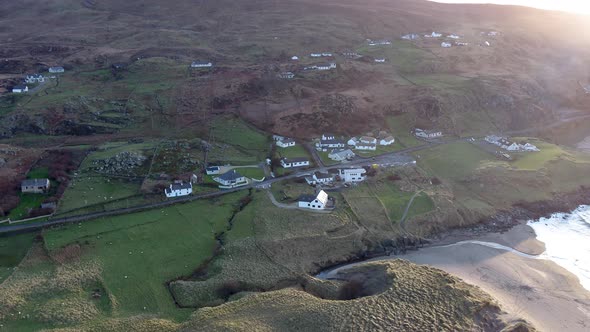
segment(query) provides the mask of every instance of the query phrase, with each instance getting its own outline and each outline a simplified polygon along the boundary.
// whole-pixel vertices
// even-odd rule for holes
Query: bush
[[[387,179],[393,182],[401,180],[401,177],[397,174],[392,174],[388,176]]]
[[[440,185],[442,183],[441,180],[436,177],[432,177],[434,178],[431,178],[431,181],[432,185]]]

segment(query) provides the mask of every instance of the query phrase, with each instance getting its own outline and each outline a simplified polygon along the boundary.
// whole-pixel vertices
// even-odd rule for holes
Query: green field
[[[49,193],[32,194],[28,193],[19,193],[20,202],[18,206],[10,211],[8,217],[12,220],[16,220],[25,218],[28,214],[30,209],[40,208],[42,202],[51,196],[51,191],[55,189],[56,182],[52,181]],[[35,168],[30,171],[27,175],[27,179],[41,179],[49,177],[47,168],[43,167],[44,168]]]
[[[255,128],[236,117],[218,117],[213,121],[212,136],[213,147],[210,153],[210,160],[235,165],[245,165],[256,164],[267,158],[269,151],[269,147],[270,141],[268,136]]]
[[[58,213],[63,213],[72,210],[101,203],[105,203],[138,194],[141,184],[135,181],[97,176],[80,176],[72,179],[68,187],[58,205]]]
[[[425,143],[417,139],[411,132],[414,128],[413,123],[411,120],[409,115],[399,115],[397,116],[391,116],[387,118],[387,123],[390,129],[393,136],[395,137],[396,141],[393,145],[393,147],[411,147],[421,145]]]
[[[117,304],[115,311],[117,315],[127,315],[151,313],[178,320],[186,317],[192,310],[181,310],[176,307],[165,285],[167,281],[190,273],[211,255],[215,245],[215,234],[225,229],[237,201],[244,194],[232,194],[215,201],[202,201],[178,205],[171,207],[93,221],[81,224],[70,225],[44,232],[46,248],[51,252],[56,252],[61,248],[76,243],[81,244],[83,253],[81,260],[91,262],[98,262],[101,268],[101,278],[104,282],[105,286],[116,300]]]
[[[258,167],[242,167],[235,169],[237,172],[246,177],[252,179],[260,180],[264,178],[265,177],[264,170]]]
[[[276,150],[277,154],[282,158],[283,158],[305,157],[310,158],[310,157],[307,151],[302,145],[298,144],[296,146],[292,147],[285,148],[277,147]]]
[[[12,273],[14,267],[15,267],[19,264],[30,248],[33,242],[34,234],[28,233],[27,234],[13,235],[0,237],[0,284]]]

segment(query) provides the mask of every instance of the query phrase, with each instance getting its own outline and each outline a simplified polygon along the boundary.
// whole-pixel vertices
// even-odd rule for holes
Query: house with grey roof
[[[50,187],[50,183],[49,179],[45,178],[43,179],[27,179],[22,181],[21,184],[21,192],[24,193],[44,193],[48,191]]]
[[[65,71],[64,67],[58,66],[53,66],[55,67],[51,67],[48,69],[49,73],[64,73]]]
[[[24,93],[29,91],[29,90],[28,86],[24,85],[17,85],[12,88],[12,93]]]
[[[349,160],[355,157],[355,153],[350,149],[334,149],[328,154],[328,158],[335,161],[342,161]]]
[[[323,210],[327,208],[329,204],[329,199],[328,195],[325,191],[321,190],[317,194],[313,195],[301,195],[298,199],[298,207],[303,208],[315,210]]]
[[[212,179],[215,181],[219,183],[223,186],[233,187],[242,185],[247,184],[247,180],[245,176],[242,175],[235,170],[231,170]]]
[[[170,198],[190,195],[192,192],[192,183],[188,182],[190,183],[177,182],[177,183],[170,184],[169,188],[165,188],[165,194],[167,198]]]

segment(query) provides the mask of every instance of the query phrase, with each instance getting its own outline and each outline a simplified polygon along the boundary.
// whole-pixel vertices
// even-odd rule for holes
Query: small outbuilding
[[[24,93],[29,91],[29,90],[28,86],[24,85],[17,85],[12,88],[12,93]]]
[[[59,66],[55,66],[53,67],[49,67],[48,71],[50,72],[48,73],[64,73],[65,71],[64,67]]]

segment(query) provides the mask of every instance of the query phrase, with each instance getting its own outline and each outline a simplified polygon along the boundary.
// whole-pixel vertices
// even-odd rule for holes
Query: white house
[[[407,35],[403,35],[401,38],[405,40],[415,40],[419,38],[419,35],[415,34],[405,34]]]
[[[415,130],[415,134],[417,137],[428,138],[428,139],[442,137],[442,132],[434,130],[425,130],[417,128]]]
[[[306,177],[306,182],[310,185],[323,184],[330,183],[334,181],[334,175],[328,173],[324,173],[316,172],[310,177]]]
[[[231,171],[225,173],[217,177],[213,178],[213,180],[225,186],[235,186],[245,184],[247,183],[246,177],[240,174],[235,170],[231,170]]]
[[[308,159],[304,157],[295,157],[293,158],[282,158],[280,162],[282,167],[285,168],[302,167],[311,165]]]
[[[317,58],[318,57],[322,57],[322,54],[320,53],[311,53],[310,56],[311,57]]]
[[[337,68],[337,67],[336,63],[332,63],[334,62],[330,63],[320,64],[314,66],[315,69],[318,70],[329,70]]]
[[[191,67],[194,68],[209,68],[213,66],[212,62],[205,62],[199,61],[195,61],[191,63]]]
[[[339,169],[339,175],[342,180],[342,181],[350,183],[351,182],[360,182],[365,180],[366,178],[366,170],[363,168],[350,168],[346,169]]]
[[[452,44],[448,42],[442,42],[441,45],[442,48],[448,48],[452,47]]]
[[[525,150],[526,151],[534,151],[536,152],[541,151],[534,145],[529,143],[525,143],[527,144],[521,145],[521,149]]]
[[[276,145],[282,148],[285,148],[295,146],[296,144],[295,140],[294,140],[290,138],[286,138],[276,141]]]
[[[360,150],[366,150],[375,151],[377,147],[376,143],[364,143],[359,141],[356,145],[355,148],[355,149]]]
[[[41,83],[45,82],[45,78],[43,75],[39,74],[27,74],[25,81],[27,83]]]
[[[170,198],[173,197],[186,196],[191,194],[192,192],[192,183],[183,183],[182,182],[178,183],[170,184],[169,188],[165,188],[165,193],[166,197]]]
[[[433,32],[430,34],[424,35],[424,37],[429,38],[437,38],[442,37],[442,34],[440,33]]]
[[[218,166],[211,166],[206,168],[206,174],[209,175],[215,175],[220,173],[220,167]]]
[[[378,63],[383,63],[387,60],[384,58],[375,58],[374,61]]]
[[[27,92],[29,91],[28,86],[24,85],[17,85],[12,88],[12,93],[22,93]]]
[[[338,139],[323,139],[319,141],[321,142],[316,143],[316,149],[320,151],[326,151],[329,149],[335,149],[344,148],[347,146],[346,145],[342,140]]]
[[[496,36],[500,33],[496,31],[495,31],[491,31],[486,35],[491,36]]]
[[[368,42],[369,46],[389,45],[391,45],[391,41],[387,40],[370,40],[369,38]]]
[[[389,136],[382,138],[379,140],[379,144],[383,146],[387,146],[392,144],[396,141],[395,140],[393,136]]]
[[[513,143],[511,144],[505,148],[506,150],[511,151],[519,151],[520,149],[520,148],[519,144],[515,143]]]
[[[352,51],[346,51],[342,53],[343,56],[347,58],[359,58],[360,56],[361,55],[356,52]]]
[[[453,39],[460,39],[461,37],[457,35],[453,34],[449,35],[446,37]]]
[[[322,57],[332,57],[333,55],[333,54],[328,52],[324,52],[320,55],[322,55]]]
[[[274,141],[277,141],[285,139],[286,137],[278,135],[274,135],[274,133],[272,137]]]
[[[301,195],[298,200],[298,207],[311,209],[318,210],[322,210],[326,208],[329,200],[328,195],[325,191],[321,190],[315,195]]]
[[[321,140],[333,140],[337,137],[333,134],[329,133],[325,133],[323,134],[322,135]]]
[[[356,146],[357,142],[358,144],[359,139],[355,137],[352,137],[351,139],[347,141],[347,144],[350,146]]]
[[[48,71],[50,72],[48,73],[64,73],[65,71],[64,67],[59,66],[55,66],[53,67],[49,67]]]
[[[369,136],[361,136],[359,140],[360,143],[371,144],[377,144],[377,139],[373,137]]]
[[[355,155],[353,151],[349,149],[334,149],[328,154],[328,158],[335,161],[340,161],[349,160],[355,157]]]
[[[298,61],[299,59],[299,57],[297,56],[292,56],[291,59],[293,61]]]
[[[283,72],[279,74],[279,78],[286,79],[293,79],[295,76],[295,74],[291,72]]]
[[[470,44],[465,42],[460,42],[456,41],[455,44],[457,46],[467,46]]]

